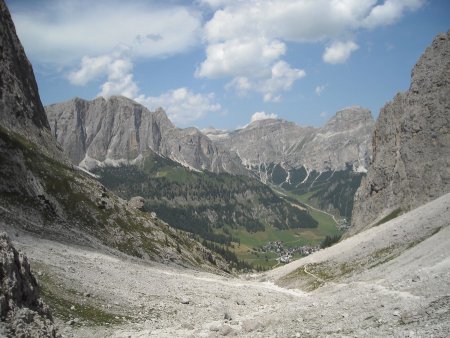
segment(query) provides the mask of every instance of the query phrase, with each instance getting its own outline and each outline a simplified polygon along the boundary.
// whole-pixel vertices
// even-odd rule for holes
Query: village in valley
[[[284,264],[288,263],[292,260],[294,255],[297,254],[300,256],[306,256],[311,254],[321,249],[319,245],[313,246],[305,245],[297,247],[290,247],[288,248],[284,246],[284,242],[280,240],[276,241],[271,241],[259,248],[254,249],[260,252],[258,253],[274,253],[278,255],[276,259],[278,263],[282,263]]]

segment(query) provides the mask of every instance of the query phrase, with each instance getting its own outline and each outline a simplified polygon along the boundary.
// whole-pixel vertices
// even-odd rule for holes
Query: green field
[[[274,253],[264,253],[254,250],[266,244],[271,241],[275,241],[279,240],[284,242],[284,248],[296,247],[306,245],[317,245],[328,235],[333,235],[339,233],[335,222],[331,216],[322,212],[309,208],[308,209],[311,215],[319,224],[316,228],[307,228],[289,229],[281,230],[267,225],[265,230],[251,233],[247,231],[243,228],[231,231],[233,237],[239,238],[240,244],[235,244],[233,250],[236,254],[238,258],[254,265],[254,266],[271,267],[275,266],[277,263],[276,259],[278,255]],[[307,194],[299,196],[279,191],[275,193],[284,194],[301,202],[306,202],[308,198]],[[300,258],[300,256],[294,256],[293,259]]]

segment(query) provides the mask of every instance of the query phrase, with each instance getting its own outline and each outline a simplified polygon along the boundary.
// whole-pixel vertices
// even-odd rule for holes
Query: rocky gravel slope
[[[348,239],[332,247],[265,274],[233,278],[146,262],[117,253],[41,240],[20,233],[15,244],[28,255],[51,305],[56,304],[54,313],[65,337],[215,337],[228,336],[251,337],[387,337],[445,337],[450,329],[450,289],[448,282],[450,275],[450,195],[448,194],[414,211]],[[328,264],[332,267],[327,273],[319,268]],[[340,273],[331,273],[337,267]]]

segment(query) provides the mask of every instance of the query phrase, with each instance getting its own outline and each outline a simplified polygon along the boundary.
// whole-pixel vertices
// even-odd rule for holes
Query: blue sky
[[[450,29],[450,1],[444,0],[202,0],[183,1],[171,0],[108,1],[66,0],[7,0],[20,38],[35,71],[43,103],[48,104],[67,100],[76,96],[87,99],[118,94],[137,100],[151,109],[162,106],[176,125],[233,129],[246,124],[253,119],[274,116],[305,125],[321,126],[337,111],[347,106],[358,105],[369,108],[375,117],[384,104],[409,86],[411,69],[435,35]]]

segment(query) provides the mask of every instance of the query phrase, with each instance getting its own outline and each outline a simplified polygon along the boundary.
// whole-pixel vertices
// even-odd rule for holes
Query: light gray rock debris
[[[7,336],[28,337],[58,337],[51,314],[48,308],[39,297],[37,281],[30,271],[30,267],[26,256],[18,252],[12,245],[6,233],[0,232],[0,255],[1,259],[0,272],[0,333],[3,331]]]

